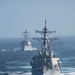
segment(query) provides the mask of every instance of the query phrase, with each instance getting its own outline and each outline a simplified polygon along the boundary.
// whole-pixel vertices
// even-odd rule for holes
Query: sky
[[[61,36],[75,36],[75,0],[0,0],[0,38],[13,37],[21,37],[22,35],[22,31],[23,33],[26,29],[29,33],[30,31],[30,35],[33,36],[37,35],[35,34],[35,30],[42,30],[45,24],[45,18],[47,21],[47,28],[52,31],[55,30],[57,33],[54,35]]]

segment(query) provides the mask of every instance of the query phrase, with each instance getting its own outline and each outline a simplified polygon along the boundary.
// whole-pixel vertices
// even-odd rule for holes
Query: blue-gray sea
[[[0,38],[0,75],[32,75],[31,72],[31,68],[30,64],[31,58],[23,58],[21,61],[21,57],[19,60],[20,55],[22,58],[22,55],[20,54],[17,60],[16,56],[17,56],[16,54],[13,58],[12,53],[15,52],[15,53],[21,49],[20,42],[23,41],[23,38]],[[69,37],[60,37],[59,40],[53,41],[50,45],[51,50],[53,50],[57,55],[60,59],[61,63],[61,75],[75,75],[75,37],[73,36]],[[29,40],[32,42],[32,46],[35,47],[40,47],[41,43],[37,42],[39,41],[35,41],[31,39]],[[4,57],[4,56],[8,56],[9,57]],[[11,55],[9,54],[10,52],[11,54]],[[10,59],[11,57],[11,61]]]

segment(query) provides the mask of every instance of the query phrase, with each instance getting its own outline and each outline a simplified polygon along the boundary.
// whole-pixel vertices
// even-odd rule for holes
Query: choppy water
[[[61,65],[61,75],[75,75],[75,39],[73,38],[66,39],[68,38],[64,39],[58,42],[57,41],[53,43],[52,42],[51,48],[57,52],[61,62],[62,62]],[[26,60],[21,60],[7,61],[1,62],[0,60],[0,75],[31,75],[31,71],[30,60],[32,59],[24,59]],[[9,51],[11,51],[12,49],[12,51],[20,49],[20,41],[21,43],[22,39],[14,39],[16,38],[12,39],[13,38],[9,39],[0,39],[0,51],[2,51],[2,50],[6,52]],[[35,42],[31,41],[33,42],[33,46],[36,47],[38,46],[38,41],[36,45]],[[62,50],[59,50],[60,49]]]

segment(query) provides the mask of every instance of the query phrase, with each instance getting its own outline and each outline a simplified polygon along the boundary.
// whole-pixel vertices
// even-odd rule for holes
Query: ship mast
[[[28,39],[28,33],[30,32],[24,31],[26,32],[22,32],[24,33],[24,38],[26,42]]]
[[[57,38],[48,38],[48,35],[55,32],[56,31],[48,31],[47,27],[46,26],[46,18],[45,20],[45,28],[44,26],[43,31],[40,31],[36,30],[36,33],[39,33],[43,35],[43,38],[35,38],[33,39],[37,40],[41,41],[41,39],[43,43],[42,46],[42,50],[47,51],[45,50],[50,51],[50,47],[49,43],[50,43],[54,40],[59,39]]]

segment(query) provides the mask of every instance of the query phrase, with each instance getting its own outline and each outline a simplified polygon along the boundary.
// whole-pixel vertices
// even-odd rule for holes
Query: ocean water
[[[61,75],[75,75],[75,37],[62,37],[61,39],[54,42],[50,44],[51,50],[52,50],[57,53],[55,54],[60,58],[61,64]],[[2,58],[0,58],[0,71],[0,75],[33,75],[31,74],[31,70],[32,66],[31,68],[30,63],[31,59],[29,58],[26,59],[26,58],[22,60],[21,59],[19,60],[20,59],[12,60],[9,61],[8,59],[11,57],[9,57],[4,59]],[[24,39],[18,38],[2,38],[4,39],[0,39],[0,53],[3,52],[6,54],[2,55],[4,54],[0,54],[0,57],[1,57],[7,54],[8,55],[10,54],[7,52],[11,52],[12,55],[12,52],[15,52],[20,50],[21,49],[20,44],[20,42]],[[36,41],[32,40],[31,40],[32,42],[33,47],[38,47],[42,44]]]

